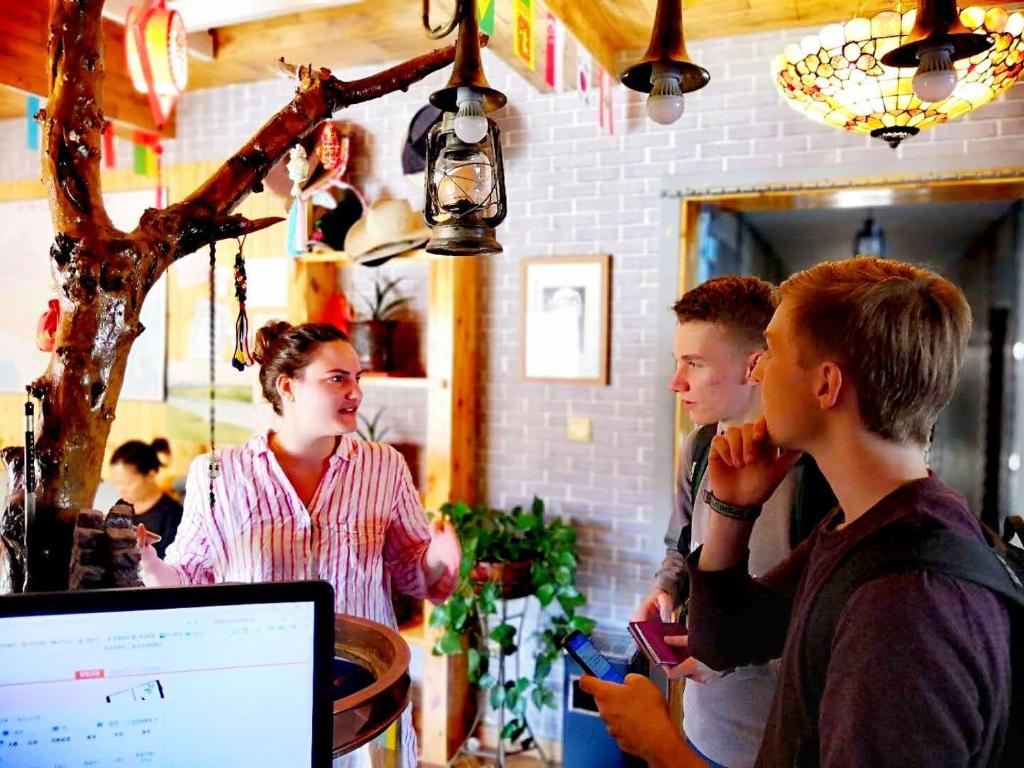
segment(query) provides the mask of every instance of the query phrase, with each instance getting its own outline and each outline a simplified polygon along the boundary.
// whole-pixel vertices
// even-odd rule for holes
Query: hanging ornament
[[[337,131],[332,120],[326,120],[324,124],[319,137],[316,150],[321,163],[326,170],[333,170],[341,163],[341,147]]]
[[[288,218],[287,241],[286,247],[289,255],[296,256],[306,251],[307,233],[306,204],[302,197],[302,185],[308,177],[309,169],[309,163],[307,153],[300,143],[291,148],[289,160],[286,167],[289,179],[293,182],[291,189],[292,203]]]
[[[128,8],[125,23],[125,56],[130,76],[135,90],[148,95],[155,124],[160,131],[168,122],[172,111],[187,84],[188,66],[187,35],[185,25],[180,14],[166,7],[166,0],[145,0],[141,5],[133,5]]]
[[[37,348],[43,352],[52,352],[55,347],[55,337],[59,323],[60,317],[60,305],[58,299],[50,299],[48,302],[48,308],[39,318],[37,325]]]
[[[246,309],[247,283],[243,251],[245,237],[239,243],[239,248],[234,260],[234,276],[235,294],[239,308],[235,326],[235,349],[231,363],[235,369],[242,371],[248,366],[254,363],[248,340],[248,321]]]
[[[113,123],[107,120],[104,124],[102,132],[102,155],[103,165],[105,169],[114,169],[116,165],[115,134]]]
[[[219,460],[216,453],[215,412],[215,396],[216,380],[215,374],[216,360],[216,289],[215,285],[216,271],[216,243],[210,243],[209,272],[209,431],[210,448],[208,470],[210,512],[213,513],[215,501],[214,485],[215,479],[219,473]]]

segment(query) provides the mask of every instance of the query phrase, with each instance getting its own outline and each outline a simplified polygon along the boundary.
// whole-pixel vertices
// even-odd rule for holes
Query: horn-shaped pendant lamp
[[[658,0],[651,40],[647,52],[641,60],[624,71],[620,77],[621,83],[632,90],[648,94],[647,111],[649,118],[661,124],[672,124],[680,118],[684,110],[684,94],[702,88],[708,84],[710,77],[708,71],[692,62],[686,50],[682,24],[682,0]]]

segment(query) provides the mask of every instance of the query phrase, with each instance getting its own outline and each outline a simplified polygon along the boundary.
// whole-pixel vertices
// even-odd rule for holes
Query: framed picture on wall
[[[609,321],[610,294],[609,289],[610,255],[526,258],[521,261],[521,302],[520,306],[521,374],[525,380],[558,381],[573,383],[606,385],[608,381]]]

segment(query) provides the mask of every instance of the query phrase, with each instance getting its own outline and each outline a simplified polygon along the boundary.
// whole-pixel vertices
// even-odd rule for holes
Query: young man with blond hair
[[[988,589],[943,573],[912,568],[865,581],[845,600],[821,667],[809,664],[807,626],[817,599],[841,563],[869,541],[897,540],[907,530],[941,528],[969,540],[980,540],[980,527],[963,500],[928,470],[924,447],[937,417],[954,393],[971,324],[969,307],[957,287],[928,270],[882,259],[860,258],[818,265],[783,283],[782,300],[766,332],[767,348],[755,374],[762,385],[763,418],[714,439],[709,465],[709,503],[715,511],[704,544],[688,561],[691,576],[690,651],[715,669],[781,656],[779,682],[756,765],[768,768],[787,766],[987,766],[1000,764],[1009,721],[1011,682],[1008,608]],[[778,568],[755,580],[747,572],[747,545],[763,504],[802,451],[814,456],[836,494],[841,508]],[[622,687],[589,680],[582,686],[596,696],[603,715],[626,749],[644,755],[654,766],[673,766],[681,745],[650,682],[632,675]],[[809,699],[807,679],[821,676],[820,696]]]
[[[665,534],[666,553],[652,589],[634,615],[634,620],[668,621],[687,596],[686,555],[703,541],[713,512],[702,498],[708,482],[706,473],[711,437],[761,416],[760,386],[752,375],[760,357],[765,353],[764,332],[778,304],[777,290],[768,282],[751,276],[731,276],[711,279],[686,292],[673,306],[677,321],[673,343],[676,370],[670,385],[696,428],[683,440],[677,474],[676,503]],[[720,676],[692,660],[668,671],[671,678],[697,680],[684,688],[682,730],[704,764],[714,768],[751,768],[758,752],[776,682],[774,664],[750,665],[729,676]],[[796,466],[765,503],[765,513],[750,542],[752,573],[764,573],[779,563],[822,517],[796,514],[808,488],[827,487],[809,457]]]

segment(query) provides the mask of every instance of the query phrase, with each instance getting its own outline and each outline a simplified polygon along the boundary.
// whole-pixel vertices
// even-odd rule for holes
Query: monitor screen
[[[308,766],[314,749],[315,613],[313,601],[283,601],[111,610],[0,617],[0,766],[63,768],[118,766]]]

